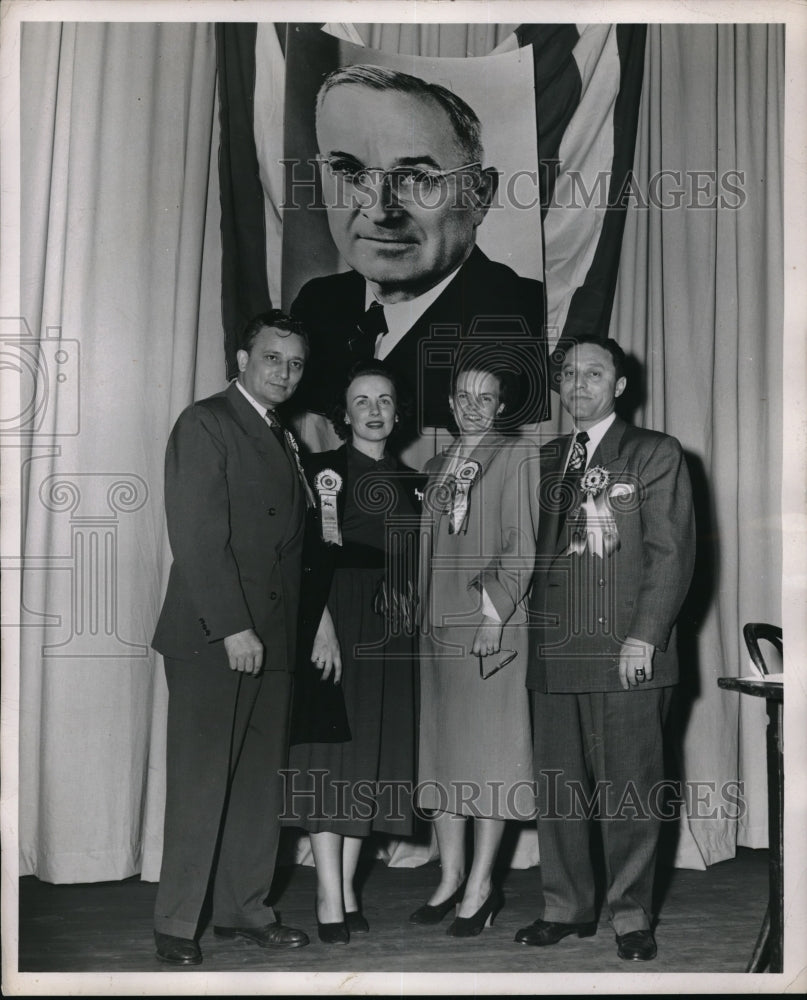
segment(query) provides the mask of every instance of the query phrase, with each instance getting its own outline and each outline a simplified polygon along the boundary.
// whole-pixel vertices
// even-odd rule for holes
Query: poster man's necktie
[[[587,455],[586,444],[590,437],[585,430],[576,435],[569,457],[561,489],[561,495],[563,507],[559,518],[558,529],[558,538],[563,530],[566,519],[576,520],[583,516],[580,507],[580,483],[587,464]]]
[[[379,338],[388,332],[388,328],[383,307],[379,302],[375,301],[369,307],[358,322],[356,336],[350,340],[351,349],[362,358],[371,358],[375,356],[376,344]]]

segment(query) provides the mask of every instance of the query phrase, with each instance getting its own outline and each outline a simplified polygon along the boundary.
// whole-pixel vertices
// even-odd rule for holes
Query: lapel
[[[558,538],[560,514],[557,508],[557,503],[552,503],[553,486],[557,486],[571,442],[571,435],[566,435],[550,442],[541,448],[541,500],[537,546],[537,552],[546,554],[555,550]]]
[[[365,313],[366,281],[357,271],[352,271],[346,276],[345,285],[345,303],[347,307],[344,315],[346,320],[345,334],[347,351],[354,362],[365,358],[363,339],[358,336],[358,324]]]
[[[265,462],[270,466],[276,475],[279,469],[278,463],[284,461],[289,465],[294,481],[297,481],[295,458],[290,453],[288,445],[279,441],[264,419],[242,394],[234,381],[228,387],[225,393],[233,418],[248,438],[254,448]]]
[[[494,457],[503,445],[507,443],[507,437],[496,431],[490,431],[482,438],[465,461],[473,460],[479,463],[480,471],[469,491],[469,504],[474,503],[474,493],[479,494],[479,483],[484,477]],[[440,481],[448,483],[447,468],[452,463],[455,452],[454,446],[450,446],[447,451],[440,456],[441,460],[439,467],[435,470],[435,475]],[[451,512],[451,504],[443,504],[438,512],[440,520]]]
[[[470,308],[469,295],[470,291],[479,292],[479,282],[484,280],[479,268],[488,261],[478,247],[474,247],[467,260],[462,264],[457,273],[438,297],[418,318],[407,333],[396,345],[386,358],[393,365],[411,366],[418,362],[421,342],[431,335],[436,328],[444,327],[450,344],[458,336],[467,335],[466,315]]]
[[[624,456],[621,457],[621,448],[623,437],[628,426],[618,415],[598,445],[588,464],[588,468],[598,465],[607,467],[609,472],[616,473],[623,471],[626,460]]]

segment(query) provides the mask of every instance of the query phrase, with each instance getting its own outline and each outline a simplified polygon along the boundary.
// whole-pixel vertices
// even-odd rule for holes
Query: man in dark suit
[[[304,932],[281,925],[265,902],[274,872],[283,795],[279,771],[286,763],[304,516],[306,501],[294,439],[280,424],[274,409],[291,397],[302,375],[309,347],[301,324],[275,311],[258,316],[247,328],[238,357],[239,377],[223,392],[194,404],[180,415],[168,443],[165,468],[165,505],[174,565],[152,646],[164,656],[168,687],[167,780],[163,859],[155,912],[155,937],[158,958],[173,965],[198,965],[203,958],[196,939],[201,911],[212,879],[212,918],[217,936],[245,938],[264,948],[298,947],[309,943]]]
[[[655,957],[651,902],[661,812],[663,771],[662,728],[678,673],[675,624],[693,573],[695,533],[690,481],[679,442],[671,436],[627,425],[614,413],[615,399],[625,390],[624,355],[617,342],[581,337],[565,354],[560,371],[560,401],[574,419],[575,435],[553,441],[542,448],[542,509],[531,605],[532,638],[527,683],[534,693],[534,761],[539,794],[538,830],[544,905],[540,918],[516,934],[516,942],[546,947],[573,933],[581,937],[596,933],[595,888],[589,852],[590,818],[599,817],[605,863],[607,904],[621,959],[648,960]]]
[[[356,65],[335,71],[324,82],[317,100],[317,128],[323,192],[332,236],[351,272],[310,280],[301,290],[291,309],[310,329],[314,357],[295,403],[326,413],[345,373],[362,357],[384,358],[417,400],[420,426],[449,426],[448,395],[457,339],[475,338],[495,344],[500,357],[510,349],[518,356],[517,369],[529,371],[516,407],[521,422],[545,419],[547,398],[545,370],[543,285],[491,260],[476,246],[476,231],[486,216],[497,187],[497,172],[485,167],[478,117],[466,103],[445,88],[388,68]]]

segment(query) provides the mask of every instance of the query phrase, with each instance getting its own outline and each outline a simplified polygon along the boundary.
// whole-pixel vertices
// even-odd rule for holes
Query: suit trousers
[[[651,927],[652,897],[662,804],[657,801],[664,775],[663,730],[673,688],[589,693],[533,693],[535,735],[534,762],[538,793],[538,831],[545,920],[567,923],[588,922],[595,920],[595,882],[590,853],[591,822],[597,817],[602,837],[609,918],[617,935]]]
[[[202,909],[213,875],[213,925],[262,927],[275,920],[272,909],[264,904],[274,873],[284,796],[283,780],[278,770],[286,767],[292,677],[286,672],[265,671],[257,677],[231,671],[224,658],[216,664],[164,659],[169,693],[167,740],[167,780],[163,854],[160,881],[155,908],[155,931],[185,938],[195,938]]]

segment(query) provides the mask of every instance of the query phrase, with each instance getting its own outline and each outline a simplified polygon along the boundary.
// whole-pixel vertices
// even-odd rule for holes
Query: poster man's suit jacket
[[[534,690],[554,692],[620,691],[618,664],[621,643],[629,636],[655,645],[654,677],[643,688],[673,685],[679,679],[674,624],[691,581],[695,552],[695,528],[689,475],[679,441],[667,435],[634,427],[617,418],[607,431],[587,467],[602,466],[611,478],[606,490],[620,539],[619,549],[603,559],[587,550],[582,555],[564,554],[570,539],[570,527],[566,523],[558,536],[559,516],[549,508],[546,498],[561,477],[571,440],[568,436],[554,440],[542,448],[542,506],[535,574],[530,604],[531,620],[531,646],[527,685]]]
[[[545,375],[544,310],[543,285],[537,281],[521,277],[506,265],[489,260],[476,246],[450,283],[384,359],[420,402],[419,419],[424,426],[450,427],[448,399],[455,338],[482,337],[492,330],[501,355],[503,342],[510,335],[522,338],[513,350],[530,369],[540,368],[532,382],[529,404],[521,416],[521,422],[543,419],[548,385]],[[356,271],[313,279],[304,285],[292,306],[291,313],[305,324],[311,340],[311,356],[294,405],[318,412],[328,413],[350,366],[365,355],[361,338],[357,338],[357,324],[365,310],[365,279]],[[421,354],[427,341],[433,342],[438,333],[449,346],[424,367]],[[525,337],[530,346],[528,362],[524,360]]]

